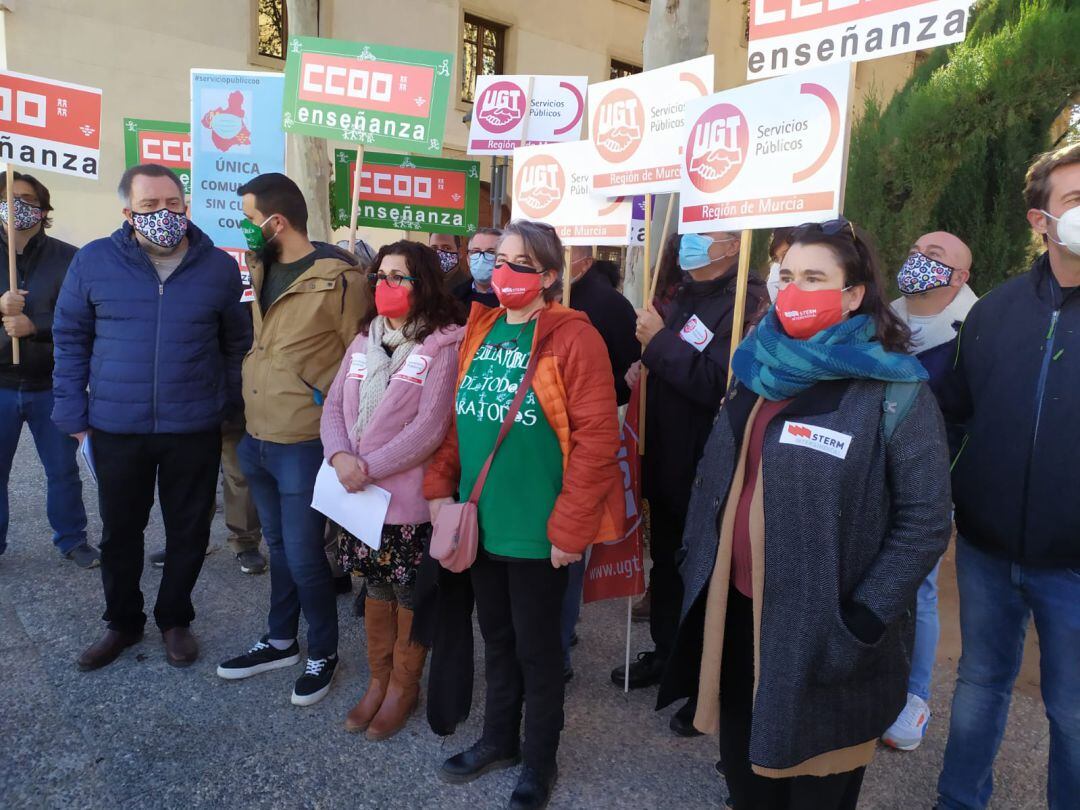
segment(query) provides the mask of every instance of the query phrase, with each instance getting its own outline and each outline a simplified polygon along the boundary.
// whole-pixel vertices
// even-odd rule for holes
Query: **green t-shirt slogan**
[[[497,556],[524,559],[547,559],[551,548],[545,525],[562,486],[562,455],[558,440],[532,389],[526,395],[515,421],[495,458],[479,500],[479,523],[481,543],[486,551]],[[456,418],[461,466],[461,497],[467,498],[499,434],[503,422],[526,371],[535,332],[535,320],[523,326],[506,324],[505,317],[499,319],[473,358],[456,395]]]

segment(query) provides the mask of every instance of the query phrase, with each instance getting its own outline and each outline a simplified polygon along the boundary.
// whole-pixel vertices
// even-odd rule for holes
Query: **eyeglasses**
[[[515,337],[496,343],[485,342],[483,345],[492,347],[499,350],[517,349],[520,340],[525,330],[533,320],[538,316],[539,312],[537,315],[528,319],[523,325]]]
[[[368,279],[372,286],[376,285],[380,282],[386,283],[389,287],[396,288],[400,286],[403,281],[414,283],[418,280],[415,276],[389,275],[381,273],[368,273]]]
[[[821,232],[828,236],[836,236],[847,232],[855,243],[860,242],[851,222],[843,217],[834,219],[819,223],[806,223],[796,228],[792,234],[792,242],[798,241],[799,237],[809,232]]]
[[[467,251],[470,257],[477,257],[482,256],[493,261],[496,256],[496,252],[493,250],[482,250],[475,249]]]

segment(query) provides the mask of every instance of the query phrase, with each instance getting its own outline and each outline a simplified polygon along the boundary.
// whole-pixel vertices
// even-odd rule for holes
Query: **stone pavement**
[[[443,785],[435,774],[441,760],[472,743],[478,734],[483,684],[479,676],[473,715],[453,738],[442,740],[431,733],[420,714],[392,741],[375,744],[342,731],[343,716],[362,691],[367,672],[359,623],[351,614],[351,598],[339,599],[344,667],[330,695],[314,708],[294,708],[287,700],[299,667],[240,682],[224,682],[213,673],[217,661],[243,650],[263,633],[269,578],[243,575],[223,544],[226,532],[220,514],[214,522],[213,547],[194,595],[202,659],[186,671],[168,667],[151,619],[146,639],[107,669],[83,674],[74,667],[78,654],[103,628],[100,571],[83,572],[55,554],[44,512],[44,476],[25,432],[10,484],[12,510],[9,549],[0,560],[0,808],[249,808],[496,808],[505,806],[517,771],[501,772],[460,788]],[[602,603],[584,608],[575,657],[577,676],[569,688],[558,785],[551,808],[698,808],[722,806],[725,789],[713,769],[717,745],[713,738],[675,739],[666,728],[670,711],[654,713],[655,689],[624,695],[608,682],[608,670],[622,659],[625,603]],[[860,808],[930,808],[943,751],[956,644],[945,643],[937,673],[934,718],[926,744],[910,755],[882,750],[869,769]],[[1018,691],[998,764],[994,808],[1016,810],[1044,807],[1047,724],[1037,697]],[[147,533],[148,552],[164,544],[160,517],[156,512]],[[93,483],[85,487],[93,537],[100,535]],[[151,606],[160,572],[147,567],[142,584]],[[645,648],[647,628],[634,627],[633,650]],[[955,638],[956,615],[943,616],[946,637]]]

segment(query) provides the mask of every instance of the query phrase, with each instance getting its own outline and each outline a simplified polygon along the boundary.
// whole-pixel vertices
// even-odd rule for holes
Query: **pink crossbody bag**
[[[478,503],[483,487],[497,451],[509,432],[531,385],[539,352],[537,347],[533,352],[521,383],[505,417],[494,446],[479,474],[467,502],[442,505],[434,524],[429,554],[451,572],[460,573],[468,569],[475,562],[479,547]]]

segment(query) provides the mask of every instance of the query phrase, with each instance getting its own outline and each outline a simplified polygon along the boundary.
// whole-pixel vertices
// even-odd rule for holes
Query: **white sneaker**
[[[881,738],[883,743],[895,749],[903,751],[912,751],[919,747],[924,736],[931,714],[928,704],[921,697],[908,692],[906,705],[897,719]]]

